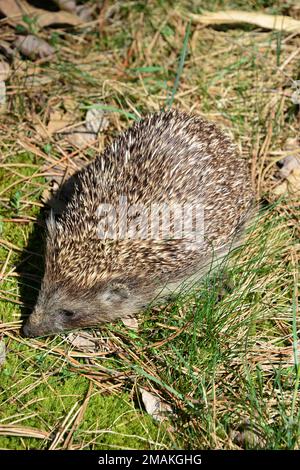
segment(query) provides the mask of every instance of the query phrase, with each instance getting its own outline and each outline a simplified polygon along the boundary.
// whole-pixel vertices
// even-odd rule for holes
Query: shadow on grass
[[[44,260],[45,238],[45,211],[42,210],[37,219],[34,225],[26,246],[21,255],[17,266],[17,270],[19,277],[19,287],[21,306],[21,315],[22,327],[30,314],[37,300],[44,272]]]
[[[34,224],[26,246],[21,255],[17,267],[17,271],[19,275],[19,281],[20,301],[22,302],[21,313],[22,328],[36,303],[44,274],[46,239],[46,221],[50,214],[50,209],[57,220],[61,216],[65,209],[74,192],[78,173],[70,177],[63,183],[55,194],[51,196],[47,202],[47,207],[43,208],[37,218]]]

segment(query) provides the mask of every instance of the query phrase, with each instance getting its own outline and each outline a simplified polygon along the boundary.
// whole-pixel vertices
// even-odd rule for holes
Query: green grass
[[[297,111],[288,98],[288,88],[297,73],[297,63],[290,60],[283,72],[278,68],[290,55],[297,42],[284,42],[285,36],[242,27],[223,30],[187,28],[186,19],[167,14],[177,2],[133,2],[122,5],[101,36],[95,28],[85,35],[81,29],[66,36],[48,31],[41,33],[54,44],[58,52],[56,58],[39,66],[23,59],[11,83],[7,122],[3,119],[3,136],[1,140],[0,193],[0,256],[4,277],[0,290],[0,332],[6,345],[6,360],[0,370],[0,449],[66,448],[81,449],[134,448],[140,449],[205,448],[235,449],[240,448],[299,449],[299,320],[298,316],[299,204],[288,196],[278,201],[272,191],[276,182],[276,162],[287,138],[296,136]],[[140,316],[138,333],[120,323],[89,332],[99,341],[99,349],[95,354],[70,346],[64,334],[53,338],[27,339],[20,337],[20,318],[28,314],[34,303],[43,269],[43,214],[40,198],[49,183],[43,175],[50,158],[58,162],[67,155],[91,158],[116,134],[145,112],[162,109],[167,99],[183,110],[201,113],[227,127],[243,149],[243,157],[251,160],[254,183],[264,206],[249,232],[244,244],[225,260],[218,271],[207,276],[200,285],[165,306],[149,310]],[[66,96],[75,101],[74,122],[82,121],[90,105],[105,110],[110,121],[110,127],[95,146],[82,153],[58,136],[41,137],[38,131],[39,120],[47,125],[51,109],[68,109]],[[141,404],[140,387],[146,388],[171,406],[174,414],[160,424],[146,413]],[[266,1],[247,4],[247,9],[282,13],[281,3]],[[243,2],[206,1],[202,9],[246,8]],[[49,79],[37,87],[26,85],[26,77],[31,75]],[[187,2],[182,1],[179,10],[187,10]]]
[[[1,402],[6,414],[1,415],[1,425],[8,422],[34,428],[50,433],[61,423],[73,407],[77,411],[87,393],[89,381],[78,374],[69,371],[68,364],[47,355],[38,354],[23,346],[16,346],[10,352],[8,361],[1,375]],[[142,413],[138,413],[132,404],[128,393],[122,393],[118,396],[104,396],[96,390],[92,394],[80,428],[73,435],[73,445],[82,448],[90,449],[115,448],[162,448],[165,433],[153,424],[151,418]],[[24,440],[17,437],[0,437],[0,449],[8,448],[12,449],[21,448],[35,448],[40,449],[49,447],[49,439],[28,439]]]

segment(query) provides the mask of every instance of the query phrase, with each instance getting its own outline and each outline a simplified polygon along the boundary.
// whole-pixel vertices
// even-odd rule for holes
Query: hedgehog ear
[[[102,300],[109,303],[121,302],[128,299],[130,295],[130,292],[128,287],[124,284],[119,284],[116,283],[109,285],[105,290],[101,292],[101,300]]]

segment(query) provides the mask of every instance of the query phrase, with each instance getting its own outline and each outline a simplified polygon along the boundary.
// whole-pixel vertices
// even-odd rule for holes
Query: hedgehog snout
[[[54,325],[50,323],[50,318],[37,309],[35,309],[30,315],[22,329],[22,335],[26,337],[34,337],[41,336],[52,333],[54,329]]]
[[[22,329],[22,335],[30,338],[37,337],[54,334],[58,333],[60,330],[54,327],[49,324],[37,325],[32,324],[29,319],[24,325]]]
[[[39,335],[37,334],[36,334],[34,330],[30,325],[28,322],[26,322],[22,329],[22,335],[26,337],[34,337]]]

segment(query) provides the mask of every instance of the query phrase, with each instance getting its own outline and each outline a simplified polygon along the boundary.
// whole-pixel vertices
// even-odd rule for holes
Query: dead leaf
[[[4,16],[8,17],[13,19],[21,16],[26,12],[22,12],[22,11],[19,6],[15,0],[8,0],[10,1],[4,0],[0,0],[0,10]]]
[[[274,194],[278,196],[288,193],[295,196],[299,195],[300,197],[300,169],[296,169],[291,171],[291,172],[285,181],[274,188]]]
[[[78,107],[78,103],[74,97],[70,95],[67,95],[62,98],[63,100],[63,104],[66,111],[69,112],[71,111],[73,113]]]
[[[246,23],[258,26],[265,29],[283,31],[291,33],[300,33],[300,21],[294,19],[290,17],[281,15],[271,15],[258,12],[250,12],[235,10],[226,10],[228,11],[206,12],[200,15],[196,14],[190,14],[189,16],[193,22],[207,25],[214,24],[227,24]]]
[[[87,22],[92,21],[93,17],[94,7],[89,6],[85,5],[78,5],[76,8],[76,13],[80,19],[84,22]]]
[[[43,58],[48,56],[54,54],[55,49],[42,39],[37,37],[33,35],[29,35],[27,36],[19,36],[14,43],[17,49],[24,55],[32,59]]]
[[[61,137],[65,138],[69,143],[76,147],[80,148],[87,147],[95,142],[97,138],[97,134],[108,127],[109,123],[108,119],[105,117],[105,113],[103,110],[93,107],[87,111],[86,118],[84,124],[80,123],[76,125],[73,125],[71,129],[67,129],[65,132],[61,133]],[[73,100],[74,99],[68,96],[64,98],[64,105],[65,109],[72,111],[72,116],[74,116],[74,111],[78,106],[77,102]]]
[[[10,67],[8,63],[1,58],[0,59],[0,81],[4,81],[7,80],[10,74]]]
[[[66,24],[72,26],[77,26],[82,24],[84,22],[78,16],[72,13],[70,13],[66,11],[60,11],[58,12],[52,12],[40,13],[37,18],[37,23],[41,28],[47,26],[54,24]]]
[[[125,319],[121,319],[123,323],[127,328],[137,331],[139,327],[139,326],[138,322],[136,318],[123,318]]]
[[[295,169],[300,168],[300,149],[297,138],[295,139],[289,138],[291,139],[288,139],[285,146],[285,150],[286,150],[291,153],[288,155],[283,159],[279,162],[282,166],[279,172],[280,174],[283,178],[287,178],[291,172],[291,171]]]
[[[284,181],[284,182],[276,186],[273,191],[276,196],[281,196],[286,193],[287,193],[287,187],[288,189],[287,182],[288,181]]]
[[[98,338],[96,338],[87,333],[81,332],[79,333],[70,333],[67,337],[67,341],[73,346],[77,349],[81,350],[85,352],[94,352],[98,350]]]
[[[6,108],[6,86],[4,81],[0,81],[0,113],[1,113],[5,112]]]
[[[296,168],[292,170],[287,179],[288,185],[288,192],[292,194],[296,194],[300,196],[300,168]]]
[[[152,416],[155,420],[161,422],[167,419],[167,414],[173,414],[172,407],[163,401],[157,396],[140,387],[139,388],[139,392],[140,392],[143,403],[148,414]]]
[[[287,178],[292,171],[298,168],[300,168],[300,158],[296,155],[289,155],[281,161],[282,165],[282,167],[279,172],[280,174],[283,178]]]
[[[64,10],[72,13],[76,11],[76,1],[74,0],[54,0],[54,1],[61,10]]]
[[[104,353],[112,353],[121,349],[117,346],[107,338],[103,337],[100,333],[98,337],[94,332],[95,336],[84,331],[71,332],[67,337],[67,341],[77,350],[84,353],[97,353],[101,355]]]
[[[105,116],[105,112],[101,109],[95,107],[88,109],[86,116],[85,124],[88,131],[97,134],[101,131],[106,129],[109,125],[109,121],[108,120]]]
[[[69,143],[79,148],[87,147],[88,146],[94,143],[97,137],[96,133],[90,132],[88,131],[85,125],[81,124],[78,125],[71,130],[65,133],[64,132],[64,136]]]
[[[50,115],[49,121],[47,126],[47,130],[49,135],[52,135],[60,131],[65,128],[71,124],[73,119],[71,115],[60,110],[54,110]]]
[[[2,40],[0,42],[0,51],[7,59],[12,60],[15,54],[14,50],[11,48],[11,44],[6,41]]]
[[[43,9],[34,7],[25,0],[8,0],[0,0],[0,10],[4,16],[8,18],[12,24],[25,24],[22,19],[24,15],[29,15],[36,19],[36,25],[41,28],[53,24],[67,24],[72,26],[76,26],[82,24],[82,20],[74,13],[67,11],[57,11],[55,12],[43,10]]]
[[[0,113],[4,113],[6,110],[6,87],[5,80],[7,80],[10,74],[10,68],[8,63],[1,58],[0,59]]]
[[[290,150],[291,154],[287,156],[282,160],[280,162],[282,166],[279,171],[279,175],[285,179],[281,183],[274,188],[274,194],[278,196],[288,193],[292,195],[300,195],[300,151],[297,139],[291,139],[287,141],[286,150]]]
[[[5,363],[6,357],[6,351],[5,344],[3,340],[0,340],[0,366],[1,366]]]

